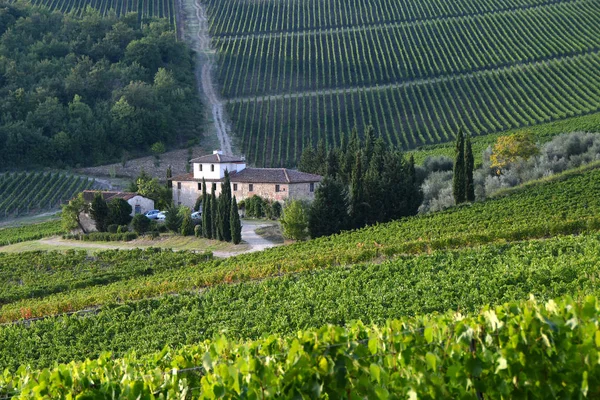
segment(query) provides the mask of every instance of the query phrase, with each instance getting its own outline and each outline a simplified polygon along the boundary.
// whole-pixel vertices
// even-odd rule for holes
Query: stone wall
[[[276,201],[283,203],[290,198],[294,199],[309,200],[314,199],[314,192],[310,192],[310,183],[279,184],[279,192],[275,192],[276,184],[270,183],[256,183],[252,184],[254,190],[249,190],[250,183],[242,183],[232,182],[232,196],[235,196],[238,201],[257,195],[265,199]],[[178,189],[178,181],[173,181],[173,197],[175,204],[180,204],[192,208],[195,204],[197,197],[201,196],[202,192],[201,188],[196,181],[187,181],[181,182],[181,189]],[[221,192],[221,183],[216,183],[216,196],[218,197]],[[211,193],[211,183],[207,181],[208,193]],[[319,183],[314,183],[315,191]],[[234,189],[237,184],[237,190]]]

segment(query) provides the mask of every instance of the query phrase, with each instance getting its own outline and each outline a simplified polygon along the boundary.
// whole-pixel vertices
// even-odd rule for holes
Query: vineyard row
[[[424,23],[412,23],[397,27],[297,36],[274,35],[267,38],[249,38],[234,40],[214,40],[220,64],[218,78],[224,97],[231,98],[334,88],[393,83],[471,72],[548,59],[600,49],[600,4],[586,1],[574,3],[560,3],[546,7],[515,12]]]

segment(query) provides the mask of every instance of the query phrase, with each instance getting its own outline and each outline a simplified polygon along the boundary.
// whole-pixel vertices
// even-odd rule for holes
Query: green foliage
[[[116,233],[106,232],[93,232],[86,234],[73,234],[63,235],[63,239],[75,240],[86,241],[102,241],[106,242],[115,241],[120,241],[125,242],[134,240],[138,238],[138,233],[134,232],[120,231],[118,229]]]
[[[114,14],[101,18],[97,12],[84,7],[77,12],[78,16],[53,13],[48,9],[19,5],[2,5],[2,13],[7,16],[1,27],[0,54],[10,68],[3,70],[5,80],[0,91],[0,113],[3,117],[0,125],[0,168],[43,166],[65,166],[92,165],[119,160],[125,152],[133,154],[148,154],[152,143],[161,142],[168,146],[181,143],[192,137],[197,137],[202,114],[194,76],[194,56],[182,41],[178,41],[168,21],[144,20],[143,25],[134,17],[117,18]]]
[[[467,175],[465,159],[465,139],[461,128],[456,135],[454,164],[453,171],[453,187],[452,185],[454,200],[457,205],[466,202],[467,198],[466,192],[467,186]]]
[[[217,198],[215,192],[210,193],[210,211],[211,233],[210,238],[214,239],[218,239],[217,228],[217,221],[218,223],[217,216],[217,206],[218,208]]]
[[[283,233],[285,237],[296,240],[304,240],[307,238],[308,234],[307,230],[308,226],[306,212],[306,207],[300,200],[293,200],[286,205],[284,209],[283,216],[281,219],[281,224],[283,229]]]
[[[231,242],[232,238],[230,217],[231,213],[232,196],[231,191],[231,184],[228,171],[226,169],[223,183],[221,185],[221,192],[218,199],[217,208],[217,239],[224,241]]]
[[[466,138],[465,149],[465,167],[466,175],[465,179],[466,191],[466,199],[469,203],[475,201],[475,189],[473,173],[474,173],[474,158],[472,149],[471,138],[468,134]]]
[[[184,217],[184,213],[182,213],[180,207],[176,205],[172,204],[164,210],[166,214],[164,224],[168,230],[176,233],[180,233]]]
[[[348,196],[345,187],[338,181],[330,177],[326,177],[315,191],[315,198],[310,207],[308,218],[308,230],[311,238],[326,236],[340,232],[348,227],[349,216],[348,215]]]
[[[211,201],[211,197],[207,193],[207,188],[205,180],[203,178],[202,185],[202,236],[211,240],[212,236],[212,222]]]
[[[95,193],[95,194],[89,210],[90,216],[95,223],[96,229],[100,232],[105,232],[107,228],[109,219],[109,210],[108,205],[103,196],[100,192]]]
[[[501,174],[503,169],[509,164],[513,163],[519,159],[526,160],[539,153],[539,149],[536,144],[534,135],[529,131],[521,131],[508,136],[503,136],[499,137],[494,146],[493,151],[490,157],[491,164],[491,168],[496,169],[498,174]]]
[[[132,206],[125,200],[120,198],[116,198],[109,201],[108,204],[109,213],[108,214],[107,225],[128,225],[132,219],[131,215],[132,211]]]
[[[277,220],[281,217],[283,211],[281,203],[277,201],[274,201],[271,205],[271,218]]]
[[[76,229],[81,229],[85,234],[85,230],[81,223],[81,214],[88,211],[88,206],[87,202],[83,199],[83,193],[79,193],[76,197],[71,200],[66,204],[62,206],[62,211],[61,215],[62,227],[63,230],[68,231]]]
[[[162,209],[171,204],[172,200],[172,189],[160,183],[157,178],[153,178],[143,170],[129,188],[129,191],[134,192],[151,199],[155,201],[155,207]]]
[[[236,245],[240,243],[242,239],[242,235],[241,234],[242,228],[238,210],[237,203],[235,195],[232,200],[230,214],[230,225],[231,239],[232,243],[236,244]]]
[[[134,231],[141,235],[142,235],[149,231],[151,226],[151,220],[144,215],[142,214],[137,214],[133,217],[132,222],[132,227]]]
[[[44,237],[58,235],[65,233],[65,230],[60,222],[58,224],[56,220],[42,223],[0,229],[0,246],[3,246],[16,243],[40,239]]]
[[[181,225],[181,229],[180,232],[182,236],[190,236],[194,235],[194,223],[191,217],[191,211],[185,207],[185,211],[183,211],[183,217]]]
[[[330,325],[298,332],[290,337],[268,336],[254,341],[234,342],[222,335],[206,342],[176,350],[165,347],[151,356],[140,358],[130,355],[115,360],[108,352],[96,360],[54,366],[49,370],[23,369],[13,373],[7,372],[0,377],[0,389],[6,394],[16,393],[25,398],[34,397],[42,390],[51,398],[80,397],[110,397],[117,393],[135,398],[179,398],[188,396],[201,399],[214,399],[216,394],[226,398],[238,398],[242,392],[250,398],[292,398],[299,395],[314,398],[345,398],[350,393],[358,398],[417,397],[417,393],[434,393],[436,398],[546,398],[549,392],[560,398],[600,397],[599,344],[596,322],[600,315],[600,304],[594,296],[577,301],[567,297],[541,304],[533,299],[484,308],[476,315],[466,316],[453,312],[432,316],[420,316],[387,321],[379,326],[367,326],[359,321],[344,327]]]

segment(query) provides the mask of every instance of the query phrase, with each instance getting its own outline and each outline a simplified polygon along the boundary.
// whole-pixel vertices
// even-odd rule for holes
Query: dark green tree
[[[210,201],[210,207],[211,237],[213,239],[217,239],[218,241],[217,232],[217,198],[215,193],[214,191],[209,195]]]
[[[99,232],[106,232],[108,224],[109,210],[108,205],[103,196],[100,192],[96,192],[90,208],[90,217],[94,220],[96,228]]]
[[[314,238],[338,233],[347,228],[348,216],[348,199],[347,192],[344,185],[340,182],[330,177],[325,177],[315,192],[315,198],[310,208],[308,216],[308,230],[311,237]]]
[[[165,226],[171,231],[175,233],[180,233],[183,220],[183,216],[180,210],[179,206],[173,204],[166,208]]]
[[[193,221],[191,217],[191,213],[189,209],[185,208],[185,211],[182,210],[183,214],[182,222],[180,231],[182,236],[192,236],[194,233],[194,225]]]
[[[210,207],[208,199],[206,182],[203,177],[202,184],[202,236],[206,238],[212,238],[210,215]]]
[[[455,152],[455,159],[453,173],[453,194],[456,204],[460,204],[466,202],[466,182],[465,159],[465,145],[464,136],[461,128],[456,135]]]
[[[172,169],[171,165],[169,165],[166,172],[167,188],[172,189]]]
[[[314,148],[310,145],[306,147],[302,152],[298,166],[298,169],[303,172],[317,174],[319,167],[317,159],[317,154]]]
[[[236,197],[234,196],[231,203],[230,217],[230,221],[231,241],[236,245],[240,243],[242,239],[241,232],[242,228],[237,205]]]
[[[364,195],[363,186],[362,155],[359,150],[355,155],[355,166],[352,172],[352,179],[350,187],[350,207],[349,212],[353,227],[358,229],[366,225],[366,205]]]
[[[470,202],[475,201],[475,195],[474,176],[473,178],[474,170],[474,158],[472,149],[471,138],[468,134],[466,138],[465,149],[465,167],[466,175],[465,179],[466,189],[466,200]]]
[[[131,215],[132,211],[132,207],[128,202],[120,198],[116,198],[118,199],[113,199],[108,202],[109,213],[107,222],[106,226],[111,225],[128,225],[132,219]]]
[[[203,200],[202,211],[202,231],[203,237],[209,239],[213,239],[213,228],[212,230],[213,225],[212,216],[213,218],[211,195],[206,193],[206,183],[203,183],[203,196],[205,200]]]
[[[141,235],[145,234],[150,228],[151,224],[151,220],[144,215],[142,214],[136,214],[133,218],[132,223],[132,227],[134,231]]]
[[[223,183],[221,185],[221,193],[218,200],[218,204],[217,208],[218,212],[218,223],[217,227],[219,240],[230,242],[231,240],[231,231],[230,214],[232,198],[230,177],[228,172],[226,169]]]

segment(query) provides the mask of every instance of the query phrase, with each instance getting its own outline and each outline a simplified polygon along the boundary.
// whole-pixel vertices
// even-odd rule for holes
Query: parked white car
[[[202,216],[201,212],[197,211],[191,214],[191,218],[195,220],[199,220],[203,217]]]
[[[156,219],[159,220],[165,220],[166,218],[167,211],[160,211],[157,215]]]
[[[144,214],[147,218],[152,219],[157,219],[158,215],[161,212],[158,210],[149,210]]]

